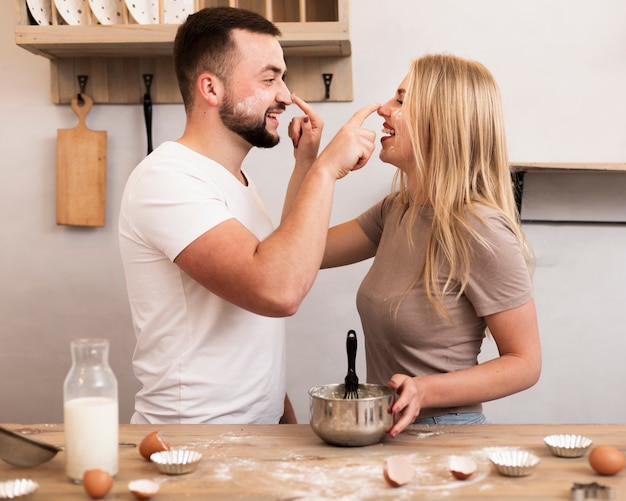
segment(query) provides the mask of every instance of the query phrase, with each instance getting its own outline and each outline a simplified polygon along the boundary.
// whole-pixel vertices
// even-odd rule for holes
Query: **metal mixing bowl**
[[[381,441],[394,422],[390,409],[394,399],[394,391],[386,386],[370,384],[359,384],[359,399],[343,399],[345,388],[344,384],[332,384],[314,387],[309,390],[310,400],[310,424],[314,432],[325,441],[330,444],[344,446],[362,446],[374,444]]]

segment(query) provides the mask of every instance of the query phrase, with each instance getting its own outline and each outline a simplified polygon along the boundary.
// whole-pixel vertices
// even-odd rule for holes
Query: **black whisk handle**
[[[348,369],[354,371],[355,371],[355,364],[357,349],[357,338],[355,330],[349,330],[347,334],[346,345],[347,354],[348,360]]]

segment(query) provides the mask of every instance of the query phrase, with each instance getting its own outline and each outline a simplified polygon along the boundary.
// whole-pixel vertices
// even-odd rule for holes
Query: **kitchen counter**
[[[120,443],[135,444],[120,446],[119,471],[111,491],[104,500],[134,500],[127,488],[128,481],[147,477],[160,483],[160,490],[154,501],[210,499],[227,500],[329,500],[500,499],[548,500],[571,499],[570,489],[574,483],[583,484],[597,483],[614,489],[614,499],[626,499],[626,470],[612,477],[598,476],[589,466],[586,456],[578,458],[554,457],[543,441],[544,436],[559,433],[585,434],[596,445],[612,445],[626,453],[626,425],[435,425],[411,427],[395,439],[385,438],[381,443],[365,447],[345,448],[328,445],[315,435],[308,424],[294,425],[120,425]],[[82,487],[69,482],[64,471],[65,455],[62,450],[50,461],[34,468],[17,468],[0,461],[0,480],[31,478],[41,486],[31,499],[71,501],[89,499]],[[158,429],[173,448],[192,448],[202,453],[203,457],[195,472],[173,477],[159,473],[155,466],[141,457],[137,447],[145,435]],[[498,474],[488,459],[489,453],[499,447],[524,447],[540,457],[541,462],[531,475],[526,477],[505,477]],[[382,470],[385,457],[398,454],[407,456],[416,467],[416,475],[409,484],[398,488],[390,487],[383,478]],[[61,446],[64,442],[63,426],[57,424],[35,425],[6,424],[8,428],[38,440]],[[448,471],[447,462],[451,455],[471,456],[479,466],[475,474],[467,480],[456,480]]]

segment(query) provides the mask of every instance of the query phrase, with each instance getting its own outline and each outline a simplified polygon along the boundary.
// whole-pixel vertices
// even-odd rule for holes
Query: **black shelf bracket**
[[[512,182],[514,191],[515,199],[516,204],[519,215],[521,219],[522,204],[524,185],[524,177],[526,173],[525,171],[516,171],[511,173]]]

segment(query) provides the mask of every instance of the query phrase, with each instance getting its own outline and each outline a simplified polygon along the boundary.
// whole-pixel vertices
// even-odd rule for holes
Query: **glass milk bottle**
[[[64,425],[66,445],[66,472],[71,481],[81,484],[84,471],[91,469],[99,469],[109,472],[113,477],[118,471],[118,399],[117,380],[108,363],[109,342],[105,339],[78,339],[71,342],[72,366],[64,381]]]

